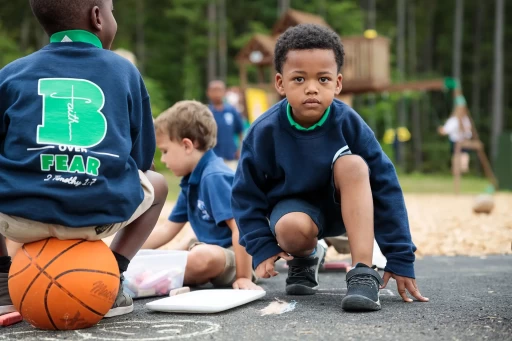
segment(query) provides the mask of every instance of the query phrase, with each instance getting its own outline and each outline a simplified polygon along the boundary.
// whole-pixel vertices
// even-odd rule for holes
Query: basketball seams
[[[30,267],[31,263],[31,261],[28,265],[18,272],[8,277],[8,280],[22,273]],[[39,252],[35,257],[35,259],[39,259],[38,258],[45,248],[49,241],[49,239],[46,239],[45,243],[44,243]],[[25,243],[23,246],[22,244],[22,249],[25,254],[29,260],[32,260],[25,247]]]
[[[26,270],[31,266],[31,263],[30,263],[18,272],[14,274],[9,276],[8,279],[9,280],[24,272]]]
[[[59,329],[54,322],[48,307],[48,298],[49,292],[52,286],[55,285],[65,293],[72,299],[91,312],[101,317],[105,315],[96,311],[92,308],[87,305],[74,295],[66,289],[63,285],[58,282],[58,279],[69,273],[80,272],[97,273],[119,278],[119,275],[109,272],[99,270],[85,269],[73,269],[61,273],[54,278],[53,278],[43,270],[43,274],[47,276],[51,281],[48,286],[45,293],[44,298],[45,309],[48,317],[51,323],[55,330],[59,330]]]
[[[109,250],[104,244],[89,247],[87,240],[69,241],[64,243],[54,238],[49,238],[36,245],[23,245],[18,255],[11,274],[8,279],[16,298],[18,310],[27,314],[26,318],[30,323],[39,328],[57,330],[78,329],[93,325],[98,322],[111,307],[116,298],[116,293],[119,287],[120,274],[112,261],[104,262],[102,255]],[[81,261],[75,262],[75,257],[79,257]],[[36,306],[40,307],[34,310]]]
[[[41,254],[44,250],[48,243],[49,243],[50,239],[46,239],[45,243],[44,243],[39,252],[36,256],[35,258],[37,259]],[[26,251],[25,246],[24,244],[23,248],[26,253]]]
[[[22,308],[24,300],[26,296],[32,287],[35,282],[40,276],[44,271],[47,268],[59,257],[64,254],[68,251],[77,246],[87,241],[85,240],[81,240],[62,251],[54,257],[42,268],[37,264],[38,263],[32,263],[33,260],[31,256],[27,253],[25,249],[24,249],[26,256],[30,259],[31,263],[35,265],[39,272],[30,283],[26,289],[22,297],[20,304],[19,311],[22,312]]]
[[[44,272],[45,276],[46,274],[51,281],[51,282],[48,286],[46,293],[44,297],[46,303],[49,290],[52,285],[56,285],[59,288],[71,298],[93,313],[99,316],[104,316],[95,310],[84,303],[70,292],[61,284],[58,281],[58,279],[69,273],[78,272],[98,273],[120,278],[117,274],[112,273],[98,270],[86,269],[72,269],[74,270],[69,270],[60,274],[54,278],[53,278]]]
[[[85,269],[72,269],[61,273],[55,277],[55,281],[56,280],[66,274],[73,272],[85,272],[98,273],[107,275],[115,277],[119,279],[119,275],[117,274],[105,271],[92,269],[87,269],[83,268]]]
[[[54,285],[64,292],[66,294],[72,299],[91,312],[101,317],[105,316],[104,315],[96,311],[95,310],[84,303],[79,299],[71,293],[63,286],[59,283],[55,281],[51,281],[48,286],[46,290],[44,298],[46,313],[52,324],[57,329],[58,329],[55,325],[52,318],[47,305],[49,291],[52,286],[53,285]]]
[[[53,281],[51,281],[48,286],[45,293],[44,298],[44,304],[46,313],[49,320],[55,330],[57,330],[59,329],[54,322],[49,310],[47,297],[50,289],[53,284]]]

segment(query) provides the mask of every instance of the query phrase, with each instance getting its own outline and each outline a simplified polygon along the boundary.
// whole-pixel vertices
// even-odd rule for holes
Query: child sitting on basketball
[[[167,223],[166,228],[165,240],[160,233],[155,233],[150,236],[143,248],[158,248],[173,239],[184,226],[189,221],[198,241],[190,247],[185,272],[184,285],[200,285],[210,282],[217,286],[231,286],[236,289],[262,289],[253,283],[254,278],[251,265],[251,258],[239,243],[239,234],[231,209],[231,189],[234,173],[212,150],[216,143],[217,127],[213,114],[205,105],[196,101],[180,101],[157,117],[155,123],[157,147],[162,151],[162,162],[177,176],[183,177],[180,184],[181,191]]]
[[[164,177],[150,170],[156,146],[149,97],[140,73],[129,61],[109,51],[117,29],[114,17],[112,0],[30,0],[32,11],[50,38],[50,43],[37,52],[11,63],[0,71],[0,245],[0,315],[14,310],[8,292],[8,276],[11,260],[8,256],[3,235],[14,242],[27,243],[49,238],[98,240],[117,233],[111,247],[122,274],[153,229],[166,199],[167,187]],[[133,301],[120,287],[116,300],[106,317],[121,315],[133,311]]]
[[[276,69],[275,86],[279,94],[286,97],[257,119],[249,130],[243,144],[242,151],[232,190],[232,208],[241,236],[240,242],[252,257],[257,276],[265,278],[275,276],[274,263],[280,258],[287,259],[289,267],[286,288],[287,294],[304,295],[317,293],[318,285],[318,270],[325,256],[325,249],[316,243],[318,239],[347,233],[354,268],[346,274],[348,291],[341,304],[344,310],[380,310],[379,287],[384,287],[391,276],[396,279],[399,292],[404,301],[411,301],[406,294],[406,289],[420,301],[428,301],[420,293],[416,285],[414,271],[415,247],[411,239],[405,203],[393,164],[382,150],[372,131],[358,114],[346,104],[334,98],[342,90],[342,76],[340,72],[344,59],[344,50],[338,35],[325,27],[314,25],[298,25],[287,30],[276,42],[274,60]],[[384,279],[371,267],[374,236],[387,260]]]

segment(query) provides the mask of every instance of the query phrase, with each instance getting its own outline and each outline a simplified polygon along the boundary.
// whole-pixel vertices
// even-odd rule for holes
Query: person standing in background
[[[213,114],[218,127],[217,143],[213,150],[217,156],[221,157],[231,168],[236,169],[237,161],[240,155],[240,148],[243,138],[243,122],[240,114],[235,108],[224,101],[226,93],[226,86],[224,82],[219,80],[214,80],[209,83],[207,91],[207,96],[210,102],[209,107]],[[237,147],[234,136],[238,136],[239,142]]]
[[[448,136],[450,145],[450,150],[452,158],[452,172],[455,172],[455,164],[456,160],[455,155],[455,147],[456,143],[472,139],[472,124],[468,114],[467,104],[460,88],[454,90],[454,108],[450,117],[443,126],[438,127],[438,133],[443,136]],[[470,159],[469,150],[463,149],[462,148],[460,158],[460,168],[463,173],[469,172],[469,165]]]

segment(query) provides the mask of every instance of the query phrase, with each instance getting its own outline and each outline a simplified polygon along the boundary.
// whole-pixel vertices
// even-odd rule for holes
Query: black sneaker
[[[0,315],[2,315],[16,311],[13,305],[9,294],[8,287],[8,274],[6,273],[0,273]]]
[[[379,285],[383,284],[382,279],[378,272],[362,263],[358,263],[353,269],[348,272],[346,276],[347,288],[347,293],[342,302],[342,309],[346,311],[376,311],[381,309],[381,306],[379,298]]]
[[[289,267],[288,272],[288,277],[286,280],[286,293],[290,295],[312,295],[316,293],[318,289],[318,273],[319,269],[324,262],[326,251],[324,247],[318,244],[314,255],[306,258],[295,258],[287,262]]]
[[[108,318],[127,314],[133,312],[134,309],[133,300],[130,296],[123,291],[123,284],[124,276],[121,274],[120,285],[116,299],[111,309],[104,316],[104,318]]]

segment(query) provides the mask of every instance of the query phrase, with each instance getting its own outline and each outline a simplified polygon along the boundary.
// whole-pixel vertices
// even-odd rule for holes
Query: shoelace
[[[348,286],[349,287],[356,284],[365,285],[370,287],[374,287],[376,285],[375,281],[371,275],[362,276],[362,275],[352,277],[349,281]]]
[[[291,265],[290,270],[289,278],[307,278],[307,275],[313,273],[312,269],[309,267],[302,267],[296,266],[292,266]]]

